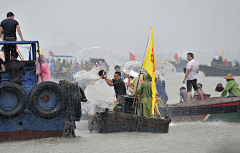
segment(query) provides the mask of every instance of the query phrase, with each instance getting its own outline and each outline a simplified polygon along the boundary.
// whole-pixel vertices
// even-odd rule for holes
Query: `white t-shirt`
[[[197,71],[199,67],[197,62],[193,59],[187,63],[186,68],[187,69],[191,69],[191,71],[190,71],[188,76],[187,79],[188,80],[192,80],[197,79]]]
[[[128,93],[129,95],[130,90],[130,86],[127,85],[128,81],[128,78],[125,78],[127,79],[123,79],[125,80],[123,81],[125,85],[127,95]]]

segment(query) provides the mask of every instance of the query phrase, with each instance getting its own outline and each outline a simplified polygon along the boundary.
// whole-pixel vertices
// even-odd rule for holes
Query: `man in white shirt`
[[[191,98],[191,92],[192,86],[196,92],[197,91],[201,98],[202,100],[203,98],[202,92],[199,88],[198,90],[197,83],[197,74],[199,71],[199,67],[197,62],[193,59],[194,57],[195,56],[191,53],[188,53],[187,56],[188,61],[189,61],[186,66],[186,71],[185,76],[183,82],[184,83],[185,83],[187,79],[187,92],[188,102],[190,102]]]

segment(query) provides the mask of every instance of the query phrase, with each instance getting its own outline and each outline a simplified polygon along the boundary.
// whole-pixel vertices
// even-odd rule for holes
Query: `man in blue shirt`
[[[157,76],[155,82],[156,83],[156,87],[157,91],[159,94],[158,98],[161,98],[162,102],[163,100],[163,105],[165,105],[167,103],[168,99],[168,98],[165,88],[165,80],[162,79],[162,81],[159,77],[159,74],[157,79]]]

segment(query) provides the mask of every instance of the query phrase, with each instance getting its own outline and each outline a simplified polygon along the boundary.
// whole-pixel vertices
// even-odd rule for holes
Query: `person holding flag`
[[[137,112],[138,112],[138,115],[143,115],[147,117],[149,117],[153,116],[152,113],[151,107],[152,99],[152,84],[151,82],[152,78],[149,74],[145,73],[147,74],[144,74],[143,79],[144,81],[140,83],[137,89],[136,94],[139,94],[139,103],[142,103],[142,105],[140,105],[140,107]]]
[[[144,82],[139,84],[138,91],[136,92],[140,94],[140,95],[140,100],[139,98],[140,103],[143,103],[143,112],[144,116],[149,116],[147,117],[154,116],[155,104],[156,100],[155,78],[155,62],[154,45],[153,32],[153,28],[151,28],[151,30],[149,38],[148,43],[143,61],[142,66],[142,68],[146,70],[148,74],[145,75],[144,80],[145,80]],[[150,83],[150,80],[152,80],[152,83]],[[148,97],[147,99],[144,98]],[[143,95],[141,95],[141,94],[145,94]],[[149,98],[150,95],[151,98]],[[151,85],[151,89],[150,87]]]

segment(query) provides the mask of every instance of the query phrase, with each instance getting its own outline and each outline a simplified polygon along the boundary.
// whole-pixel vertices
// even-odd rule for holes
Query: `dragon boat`
[[[159,111],[160,111],[162,115],[169,115],[170,118],[175,122],[196,121],[219,121],[236,122],[240,122],[240,97],[222,98],[224,97],[209,97],[205,99],[197,101],[181,103],[171,104],[167,104],[163,106],[159,107]]]
[[[62,80],[57,83],[49,81],[45,81],[37,84],[36,66],[35,67],[36,53],[39,52],[39,45],[38,41],[6,41],[4,42],[0,42],[0,45],[23,44],[31,45],[31,49],[29,52],[29,60],[20,61],[24,64],[26,75],[22,79],[23,86],[10,82],[8,82],[9,77],[8,73],[1,73],[2,79],[2,84],[0,84],[0,141],[12,141],[34,139],[52,137],[75,137],[75,121],[80,121],[82,112],[81,111],[81,95],[80,88],[77,83],[73,83],[63,80]]]

